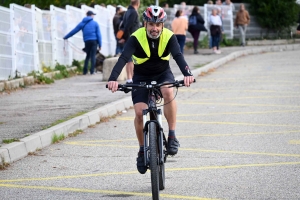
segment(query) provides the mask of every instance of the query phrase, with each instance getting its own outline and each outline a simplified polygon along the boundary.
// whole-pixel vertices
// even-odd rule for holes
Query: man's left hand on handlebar
[[[191,83],[195,82],[194,81],[194,77],[192,76],[185,76],[184,79],[184,84],[187,88],[188,87],[192,84]]]
[[[109,81],[107,85],[108,85],[108,89],[112,91],[112,92],[116,92],[118,89],[118,82],[116,81]]]

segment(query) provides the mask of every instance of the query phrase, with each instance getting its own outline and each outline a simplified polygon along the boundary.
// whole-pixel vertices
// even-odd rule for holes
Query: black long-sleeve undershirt
[[[141,64],[134,66],[134,73],[143,76],[149,76],[158,75],[170,68],[169,61],[163,60],[159,58],[158,53],[158,40],[155,40],[148,38],[148,42],[150,49],[151,55],[149,59],[145,62]],[[135,36],[131,36],[127,42],[122,53],[113,69],[109,79],[109,81],[116,81],[123,68],[126,64],[129,59],[133,54],[140,58],[145,58],[147,57],[143,49],[138,41]],[[168,55],[170,52],[179,67],[181,71],[184,76],[192,76],[189,68],[180,50],[180,48],[175,35],[172,35],[167,45],[164,54],[163,52],[163,57]]]

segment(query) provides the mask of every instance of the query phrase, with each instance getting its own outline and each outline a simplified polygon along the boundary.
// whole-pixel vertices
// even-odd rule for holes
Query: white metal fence
[[[16,72],[22,75],[26,75],[29,71],[38,70],[38,64],[39,56],[35,56],[38,52],[37,33],[35,17],[34,12],[35,14],[35,6],[33,5],[31,9],[21,6],[14,4],[10,4],[10,8],[12,16],[11,21],[12,36],[13,40],[11,42],[13,59],[15,60],[14,65],[12,68],[12,72]]]
[[[1,7],[0,8],[0,81],[2,77],[2,79],[6,79],[10,76],[12,75],[12,71],[14,64],[12,63],[16,60],[14,59],[13,58],[13,54],[12,45],[11,45],[14,41],[12,35],[13,31],[11,27],[12,27],[12,24],[10,23],[12,16],[11,10],[7,8]]]
[[[66,65],[70,65],[72,62],[72,55],[70,47],[66,41],[64,41],[63,37],[67,34],[68,30],[68,14],[67,10],[56,7],[52,5],[50,7],[51,16],[52,36],[52,45],[53,59],[55,63],[58,63]]]
[[[99,24],[102,37],[102,44],[101,53],[105,56],[112,56],[115,54],[116,42],[113,30],[112,21],[115,11],[112,7],[108,9],[100,6],[93,8],[83,5],[80,9],[72,6],[66,6],[66,10],[51,5],[49,11],[39,9],[33,5],[29,8],[14,4],[10,4],[10,8],[0,7],[0,80],[6,80],[10,77],[20,76],[24,76],[33,71],[41,71],[43,66],[47,66],[54,67],[56,63],[66,65],[70,65],[73,59],[82,60],[85,58],[85,54],[82,50],[84,44],[81,30],[66,42],[62,38],[79,23],[80,23],[88,10],[91,10],[97,14],[94,19]]]
[[[36,17],[37,27],[36,25],[38,38],[39,62],[39,66],[52,66],[54,65],[53,60],[52,43],[51,28],[51,15],[50,11],[44,11],[38,8],[35,8],[36,13]]]
[[[71,59],[74,58],[76,58],[76,60],[83,60],[85,57],[85,53],[81,51],[84,47],[84,44],[82,31],[80,31],[74,35],[70,38],[67,40],[71,42],[71,44],[75,44],[75,48],[72,48],[70,49],[71,53]],[[71,31],[74,27],[76,27],[79,22],[82,21],[83,17],[85,17],[85,12],[81,9],[74,7],[70,6],[66,6],[66,10],[68,14],[68,19],[67,30],[66,34]]]
[[[115,7],[109,5],[105,8],[97,5],[93,8],[84,5],[80,8],[70,6],[66,6],[66,10],[54,6],[50,6],[50,11],[41,10],[33,5],[31,9],[14,4],[10,4],[10,8],[0,7],[0,80],[6,80],[10,77],[14,77],[18,72],[18,75],[25,75],[34,70],[41,70],[43,65],[54,67],[56,63],[66,65],[70,65],[73,59],[82,60],[85,58],[85,53],[81,50],[84,46],[81,30],[66,42],[62,38],[77,25],[82,19],[87,11],[91,10],[97,14],[93,19],[99,23],[102,38],[102,44],[101,53],[105,56],[115,55],[116,42],[113,30],[112,20],[115,13]],[[238,30],[234,30],[233,22],[236,11],[233,13],[230,6],[220,6],[224,31],[228,39],[239,36]],[[173,8],[166,9],[168,19],[164,26],[171,29],[171,24],[177,10],[181,8],[185,13],[189,17],[194,6],[192,5],[187,5],[183,7],[175,4]],[[203,6],[198,6],[203,17],[207,28],[209,30],[208,18],[212,9],[217,5],[210,5],[206,4]],[[252,18],[249,26],[247,36],[258,37],[261,33],[259,25]],[[202,40],[208,33],[202,31],[199,40]],[[187,41],[193,41],[191,35],[187,32]],[[235,4],[236,8],[240,4]]]

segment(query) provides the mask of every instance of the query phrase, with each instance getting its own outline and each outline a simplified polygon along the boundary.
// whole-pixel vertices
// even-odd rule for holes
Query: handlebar
[[[155,89],[159,89],[161,86],[168,85],[169,88],[174,87],[181,87],[185,86],[184,84],[184,80],[177,80],[173,82],[167,82],[158,84],[154,81],[153,80],[150,84],[146,84],[146,82],[142,82],[139,84],[128,83],[124,84],[118,84],[118,91],[124,91],[126,93],[130,92],[132,89],[133,88],[138,88]],[[195,78],[193,82],[196,82],[196,80]],[[108,88],[108,86],[106,83],[106,88]]]

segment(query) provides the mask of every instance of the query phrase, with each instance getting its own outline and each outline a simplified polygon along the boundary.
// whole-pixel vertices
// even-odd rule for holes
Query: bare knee
[[[173,99],[174,95],[173,94],[173,88],[163,88],[161,89],[163,97],[165,101],[169,101]]]
[[[136,113],[135,118],[136,122],[141,123],[143,122],[142,112],[136,112],[135,115]]]
[[[143,122],[143,110],[147,108],[147,105],[144,103],[138,103],[134,105],[135,113],[135,118],[136,122],[141,123]]]

